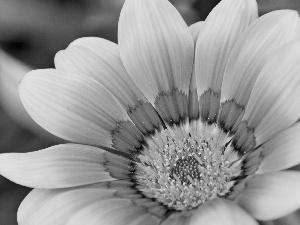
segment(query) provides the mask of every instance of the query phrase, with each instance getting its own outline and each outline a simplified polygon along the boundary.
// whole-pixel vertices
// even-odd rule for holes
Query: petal
[[[222,81],[226,63],[229,55],[238,38],[251,22],[257,18],[257,5],[255,1],[251,0],[236,1],[234,0],[226,0],[220,2],[212,11],[206,19],[204,28],[198,38],[196,46],[195,57],[195,69],[197,91],[200,107],[200,116],[202,120],[206,120],[211,123],[216,121],[219,109],[220,93]]]
[[[247,103],[254,84],[260,72],[267,60],[271,57],[275,50],[286,43],[298,39],[300,32],[300,20],[298,15],[296,12],[289,10],[279,10],[267,14],[254,21],[238,40],[231,53],[228,60],[222,85],[221,96],[221,104],[218,121],[220,126],[229,131],[235,132],[237,127],[243,116],[245,107]]]
[[[135,206],[132,202],[127,199],[109,199],[96,202],[82,209],[77,213],[71,217],[67,224],[68,225],[80,224],[93,225],[105,224],[107,225],[111,224],[112,225],[124,225],[122,224],[133,225],[145,224],[152,225],[159,224],[159,220],[154,216],[148,213],[143,207]]]
[[[118,47],[116,44],[101,38],[90,37],[86,38],[80,38],[71,43],[66,50],[60,51],[55,55],[55,62],[56,68],[71,71],[79,72],[85,74],[99,82],[101,84],[120,102],[127,112],[129,116],[142,133],[151,133],[156,129],[158,129],[161,125],[160,119],[155,110],[128,75],[121,61]]]
[[[284,216],[294,211],[300,207],[300,173],[295,171],[284,171],[280,172],[258,175],[248,181],[246,185],[246,189],[237,197],[237,202],[251,214],[257,219],[262,220],[271,220],[279,218]]]
[[[157,109],[165,121],[178,121],[180,117],[186,116],[187,112],[187,104],[184,98],[187,98],[194,56],[193,42],[191,34],[187,26],[176,9],[166,0],[127,0],[124,4],[120,17],[119,24],[119,33],[118,33],[121,57],[125,67],[132,79],[143,92],[149,101],[153,104],[155,103]]]
[[[36,189],[31,192],[24,200],[21,204],[18,211],[18,223],[21,225],[55,224],[60,225],[64,225],[71,216],[71,215],[75,213],[85,206],[91,204],[96,201],[100,201],[103,199],[111,197],[113,191],[105,191],[98,189],[70,189],[52,190]]]
[[[8,153],[0,155],[0,173],[12,181],[25,186],[36,188],[44,188],[48,189],[53,188],[61,188],[72,187],[95,183],[99,182],[116,180],[117,178],[124,179],[129,178],[126,174],[130,174],[130,160],[107,152],[99,148],[75,144],[65,144],[55,146],[39,151],[27,153]]]
[[[198,95],[200,99],[201,116],[205,119],[208,119],[213,122],[216,118],[218,111],[221,86],[224,72],[227,60],[232,49],[237,40],[244,30],[248,27],[250,23],[258,17],[256,0],[223,0],[214,8],[205,21],[203,29],[198,38],[195,53],[195,70]],[[211,100],[211,96],[205,96],[202,94],[212,91],[216,99]],[[201,98],[208,98],[207,100]]]
[[[299,119],[300,111],[300,88],[300,63],[300,42],[296,41],[288,44],[279,49],[266,64],[260,74],[253,88],[243,120],[248,121],[248,126],[254,128],[254,133],[256,140],[256,147],[270,139],[274,135],[288,127],[289,127]]]
[[[195,46],[197,41],[197,40],[200,33],[200,31],[201,33],[204,27],[204,23],[206,22],[202,21],[198,21],[200,22],[197,22],[189,26],[189,29],[192,35]]]
[[[129,133],[121,139],[125,141],[122,147],[126,151],[133,146],[136,145],[140,135],[137,129],[131,122],[125,110],[118,102],[101,84],[90,78],[82,74],[71,72],[49,69],[45,70],[38,70],[30,72],[26,75],[19,86],[19,91],[21,99],[27,111],[38,124],[51,133],[70,141],[92,145],[110,147],[114,147],[115,132],[118,126],[123,122],[128,124]],[[117,149],[122,151],[122,148]]]
[[[24,200],[21,204],[18,211],[18,223],[22,225],[36,225],[40,224],[49,225],[55,224],[60,225],[65,225],[69,218],[75,213],[85,206],[93,203],[99,201],[112,197],[114,190],[103,190],[95,187],[91,188],[84,187],[84,188],[67,189],[55,190],[50,190],[36,189],[31,192]]]
[[[195,119],[199,118],[199,106],[197,89],[196,80],[195,68],[193,68],[192,76],[191,77],[190,86],[188,103],[188,107],[189,119]],[[204,27],[204,21],[200,21],[196,23],[189,26],[190,31],[192,35],[195,47],[196,47],[196,43],[199,35],[202,31]]]
[[[264,156],[263,160],[259,166],[257,173],[262,173],[279,171],[285,169],[289,168],[296,165],[300,163],[300,138],[299,140],[300,132],[300,122],[294,126],[282,132],[275,136],[269,141],[262,146],[262,152]]]
[[[126,108],[135,106],[138,101],[147,101],[144,96],[128,75],[121,61],[118,46],[114,43],[101,38],[89,37],[87,38],[80,38],[71,43],[66,50],[60,51],[55,55],[55,65],[57,69],[79,72],[87,75],[93,78],[99,82],[117,98],[121,104],[125,106]]]
[[[247,30],[242,35],[237,42],[232,51],[228,60],[222,86],[222,93],[221,102],[233,99],[240,105],[245,106],[249,98],[253,86],[259,73],[267,60],[273,53],[277,49],[284,44],[298,38],[300,33],[300,20],[297,12],[289,10],[278,10],[264,15],[251,24]]]
[[[29,194],[20,205],[18,213],[18,221],[20,225],[53,224],[61,225],[70,224],[74,225],[85,224],[118,224],[116,222],[122,220],[131,223],[122,223],[125,224],[135,224],[142,218],[150,224],[156,224],[157,218],[148,214],[146,208],[136,204],[130,199],[130,194],[127,190],[132,190],[132,194],[136,191],[130,188],[133,184],[129,182],[117,181],[119,182],[112,182],[97,184],[76,188],[52,190],[36,189]],[[129,196],[121,196],[117,193],[124,191],[124,189]],[[136,200],[137,202],[141,198],[141,194]],[[139,212],[141,214],[136,214],[135,212]],[[116,217],[116,212],[118,216]]]
[[[0,75],[1,73],[0,82],[0,95],[1,109],[8,115],[10,119],[16,122],[21,125],[28,130],[43,137],[48,140],[54,141],[56,143],[62,141],[43,129],[32,120],[24,108],[21,102],[18,91],[18,84],[25,74],[33,69],[26,64],[0,49]]]
[[[189,224],[189,220],[190,218],[185,216],[185,215],[172,215],[170,216],[166,219],[163,221],[161,225],[185,225]],[[176,217],[174,218],[171,217]]]
[[[194,213],[189,224],[190,225],[197,225],[201,224],[210,225],[238,225],[242,224],[247,225],[259,225],[252,217],[236,204],[228,200],[222,199],[217,199],[211,201],[204,205],[199,207]]]

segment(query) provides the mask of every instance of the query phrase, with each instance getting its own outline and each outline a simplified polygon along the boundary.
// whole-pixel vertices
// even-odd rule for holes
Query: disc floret
[[[136,176],[140,185],[140,189],[146,196],[157,199],[158,201],[172,209],[180,211],[192,209],[214,198],[225,195],[229,189],[228,184],[232,176],[232,172],[229,165],[230,163],[225,159],[223,149],[217,148],[213,138],[208,138],[202,139],[188,132],[185,138],[174,138],[174,135],[167,135],[161,148],[157,144],[154,146],[152,145],[139,156],[140,161],[137,165],[138,171]]]

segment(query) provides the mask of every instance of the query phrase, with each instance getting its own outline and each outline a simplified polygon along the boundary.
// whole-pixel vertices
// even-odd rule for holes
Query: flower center
[[[189,128],[187,132],[179,128],[171,131],[166,130],[161,132],[147,142],[148,146],[139,157],[140,162],[137,165],[137,170],[136,177],[139,184],[139,189],[147,196],[156,199],[163,204],[174,210],[188,210],[196,207],[214,198],[224,196],[229,190],[232,185],[231,180],[236,171],[230,168],[230,161],[226,155],[226,149],[225,145],[228,139],[226,134],[214,127],[214,129],[194,130]]]

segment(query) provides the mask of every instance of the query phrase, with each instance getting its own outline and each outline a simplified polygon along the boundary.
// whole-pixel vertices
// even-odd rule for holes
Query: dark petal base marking
[[[133,153],[142,148],[142,146],[144,143],[144,137],[142,134],[132,122],[128,121],[124,121],[117,124],[115,129],[111,133],[113,141],[113,145],[112,147],[118,151],[123,152],[129,154]]]
[[[107,152],[103,154],[103,159],[105,160],[103,164],[106,170],[105,171],[109,173],[111,177],[122,180],[130,180],[131,178],[131,176],[134,170],[134,168],[132,165],[132,161],[129,159],[122,156],[121,156]]]
[[[111,190],[115,190],[113,197],[120,198],[129,199],[132,203],[132,204],[145,209],[147,213],[148,213],[155,216],[156,217],[160,220],[164,220],[169,213],[169,209],[158,202],[152,199],[145,197],[140,191],[136,189],[135,185],[132,181],[126,180],[120,180],[118,181],[114,181],[99,183],[99,187],[102,188],[106,188]]]
[[[199,105],[197,89],[193,89],[195,90],[190,91],[192,90],[189,91],[188,105],[188,109],[189,121],[196,120],[199,118],[200,114],[199,109]]]
[[[188,111],[188,96],[177,89],[173,89],[172,91],[167,93],[165,92],[161,92],[156,98],[155,103],[155,107],[163,120],[169,125],[171,126],[175,125],[179,125],[187,119]]]
[[[138,102],[135,107],[132,107],[127,110],[128,115],[136,126],[144,136],[153,135],[156,131],[161,129],[164,125],[162,120],[157,112],[153,106],[149,103],[142,102]]]
[[[246,188],[246,184],[248,180],[249,178],[250,180],[250,177],[246,177],[243,179],[239,180],[235,181],[235,182],[231,189],[230,190],[230,191],[225,197],[228,199],[234,200],[239,194],[240,192]]]
[[[241,154],[244,154],[254,149],[256,144],[254,133],[254,128],[250,127],[248,127],[248,125],[247,121],[242,121],[239,125],[237,130],[233,138],[233,140],[232,142],[235,149],[236,150]]]
[[[200,97],[199,99],[200,111],[200,117],[203,122],[207,122],[208,124],[212,124],[216,122],[220,105],[220,96],[221,96],[220,92],[216,92],[209,88],[209,89],[204,92]]]
[[[229,132],[232,134],[234,134],[236,132],[237,128],[241,121],[244,114],[244,106],[240,105],[233,99],[232,100],[228,100],[222,103],[221,103],[218,120],[218,124],[224,131],[225,132]]]
[[[245,158],[242,169],[243,169],[245,175],[250,175],[254,174],[257,170],[260,164],[264,157],[262,149],[255,149],[254,151],[248,154]]]

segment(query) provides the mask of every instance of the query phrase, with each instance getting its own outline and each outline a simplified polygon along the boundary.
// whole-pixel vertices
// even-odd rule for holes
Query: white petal
[[[199,35],[196,46],[195,55],[195,71],[197,78],[197,82],[198,94],[199,96],[210,88],[216,92],[220,92],[223,75],[228,57],[234,45],[244,30],[248,27],[250,23],[258,17],[256,0],[223,0],[212,10],[205,21],[204,27]]]
[[[82,74],[71,72],[48,69],[46,70],[39,70],[33,71],[27,74],[19,86],[20,97],[27,111],[37,123],[50,132],[60,137],[70,141],[92,145],[109,147],[113,147],[113,136],[112,132],[117,130],[117,125],[122,122],[130,121],[129,117],[124,109],[114,97],[99,83],[92,79]],[[132,124],[131,128],[133,136],[131,138],[134,143],[139,135],[137,130]],[[127,137],[123,139],[129,140]],[[127,143],[132,145],[133,143]]]
[[[144,93],[151,103],[154,103],[159,93],[164,92],[172,92],[175,88],[187,95],[188,93],[194,55],[193,42],[191,34],[187,26],[178,12],[167,0],[127,0],[124,4],[120,17],[119,24],[119,33],[118,33],[121,57],[127,71],[137,85]]]
[[[189,29],[192,35],[195,46],[199,35],[202,31],[204,27],[204,23],[205,23],[204,21],[201,21],[197,22],[189,26]]]
[[[176,218],[172,218],[173,215],[171,215],[171,216],[167,218],[167,219],[163,221],[161,225],[185,225],[189,224],[189,217],[184,216],[186,215],[179,215],[174,217]]]
[[[253,88],[243,120],[248,121],[248,126],[254,128],[254,134],[256,138],[256,144],[257,146],[263,143],[282,130],[290,126],[298,120],[300,113],[300,64],[300,42],[296,41],[288,44],[279,49],[266,64],[260,74]]]
[[[55,60],[56,68],[71,71],[80,72],[93,78],[105,87],[124,107],[130,117],[142,133],[151,133],[160,126],[160,119],[155,110],[128,75],[121,61],[119,53],[119,49],[117,45],[111,42],[100,38],[90,37],[88,38],[80,38],[71,43],[67,49],[56,54]]]
[[[82,145],[72,144],[65,144],[51,147],[43,150],[27,153],[8,153],[0,155],[0,173],[4,176],[16,183],[26,186],[36,188],[45,188],[47,189],[72,187],[95,183],[99,182],[116,180],[116,178],[126,178],[126,174],[130,174],[129,167],[130,161],[120,156],[117,156],[107,152],[99,148]]]
[[[300,163],[300,122],[294,126],[282,132],[275,136],[261,147],[264,157],[256,173],[262,173],[279,171],[285,169],[289,168],[296,165]]]
[[[239,224],[248,225],[258,225],[258,223],[247,213],[241,208],[233,202],[228,200],[222,199],[217,199],[209,202],[200,207],[194,212],[189,225],[198,225],[202,224],[209,225],[241,225]]]
[[[300,173],[295,171],[282,171],[284,172],[269,173],[255,176],[254,178],[248,181],[246,185],[246,189],[238,196],[237,201],[244,208],[257,219],[262,220],[271,220],[279,218],[284,216],[294,211],[300,207]]]
[[[97,225],[101,224],[110,225],[121,225],[126,224],[131,225],[135,224],[140,225],[136,222],[142,222],[139,224],[158,224],[159,220],[155,217],[146,212],[145,208],[134,205],[130,200],[126,199],[108,199],[96,202],[87,206],[83,208],[70,218],[70,219],[66,225],[84,224],[87,225]],[[139,220],[144,219],[143,222]]]
[[[259,73],[267,60],[273,53],[277,49],[284,44],[298,38],[300,33],[300,20],[297,12],[289,10],[281,10],[279,11],[275,11],[264,15],[251,24],[247,30],[242,35],[237,42],[232,51],[228,60],[222,86],[222,91],[221,102],[233,99],[240,105],[245,106],[249,98],[250,93]]]
[[[96,186],[97,187],[89,187],[70,189],[49,190],[37,189],[33,190],[24,200],[21,204],[18,211],[18,223],[21,225],[41,225],[39,224],[48,225],[65,225],[72,215],[73,215],[84,207],[93,203],[113,198],[114,190],[106,190],[100,189]]]
[[[55,65],[57,69],[79,72],[87,75],[93,78],[99,82],[113,94],[119,101],[123,105],[127,108],[132,107],[139,101],[147,101],[145,97],[133,82],[127,73],[121,61],[118,46],[114,43],[101,38],[90,37],[86,38],[80,38],[71,43],[67,49],[57,53],[55,57]]]
[[[21,225],[25,225],[27,220],[35,213],[36,209],[40,208],[45,202],[52,198],[59,193],[61,193],[66,190],[62,189],[49,190],[41,189],[34,189],[27,195],[21,203],[18,210],[17,219],[19,224]]]
[[[193,70],[190,83],[190,87],[188,103],[188,107],[189,119],[195,119],[199,118],[199,105],[197,89],[196,80],[195,67],[193,67]],[[193,24],[189,26],[190,31],[192,35],[195,47],[196,47],[196,43],[199,35],[202,31],[204,27],[204,21],[200,21],[198,22]]]
[[[25,73],[29,72],[33,69],[23,62],[15,58],[1,49],[0,52],[0,75],[1,73],[0,82],[0,97],[1,107],[4,112],[9,115],[9,119],[11,119],[24,127],[28,130],[43,137],[56,143],[59,143],[61,140],[51,134],[43,129],[34,122],[30,117],[24,108],[21,102],[18,91],[18,85]]]
[[[219,110],[220,103],[221,87],[226,64],[230,53],[234,45],[244,30],[248,27],[251,22],[257,18],[257,5],[255,0],[223,0],[214,8],[205,21],[204,27],[199,35],[196,45],[194,73],[196,77],[197,92],[198,96],[200,113],[199,114],[202,120],[211,123],[216,122]]]

